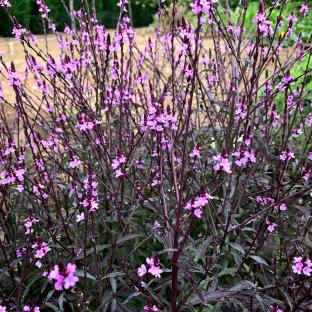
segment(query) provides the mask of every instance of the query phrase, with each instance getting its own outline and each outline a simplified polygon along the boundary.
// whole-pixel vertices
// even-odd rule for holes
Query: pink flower
[[[311,266],[308,266],[304,267],[302,271],[304,275],[309,276],[311,276],[312,269]]]
[[[194,211],[194,215],[198,218],[200,219],[202,216],[203,211],[200,209],[195,209]]]
[[[13,28],[12,33],[15,37],[17,39],[21,39],[24,34],[26,31],[26,29],[24,28],[22,28],[22,26],[18,24],[19,25],[15,25]]]
[[[147,269],[145,265],[143,264],[138,268],[137,273],[139,277],[143,277],[147,272]]]
[[[11,2],[10,4],[9,0],[0,0],[0,6],[6,8],[10,8],[11,6]],[[0,312],[2,312],[1,309]]]
[[[7,312],[7,310],[5,306],[0,305],[0,312]]]
[[[147,270],[146,266],[143,264],[141,266],[138,270],[137,273],[139,277],[140,277],[144,276],[147,272],[158,278],[160,278],[163,271],[159,266],[158,264],[158,260],[156,260],[152,258],[146,258],[146,262],[150,268]]]
[[[304,16],[306,16],[308,14],[309,10],[309,8],[306,2],[302,4],[300,8],[300,13]]]
[[[76,222],[78,223],[84,220],[85,218],[84,212],[81,213],[76,215]]]
[[[72,168],[77,168],[80,164],[81,166],[81,162],[75,155],[72,160],[69,162],[69,166]]]
[[[152,258],[146,258],[146,263],[151,266],[152,266],[156,265],[154,263],[154,259]]]
[[[288,151],[284,150],[286,151],[282,151],[279,158],[281,159],[279,160],[286,161],[292,159],[296,158],[295,157],[294,153],[292,151]]]
[[[200,149],[196,147],[195,147],[189,155],[192,159],[193,158],[200,159],[201,157],[200,153]]]
[[[195,216],[198,218],[201,218],[202,216],[202,208],[208,204],[209,202],[209,200],[213,199],[213,197],[207,193],[204,194],[198,197],[194,200],[187,203],[185,209],[190,210],[188,211],[193,211]]]
[[[292,266],[293,272],[297,274],[301,274],[302,272],[303,266],[303,262],[302,264],[303,257],[294,257],[294,265]]]
[[[144,310],[147,311],[155,311],[155,312],[160,310],[155,306],[157,305],[150,306],[152,305],[146,305],[145,307],[144,305]]]
[[[75,286],[79,279],[79,278],[72,273],[69,273],[64,279],[64,288],[67,289],[68,289]]]
[[[23,307],[23,311],[26,312],[40,312],[40,310],[38,306],[34,306],[32,307],[28,305],[26,305]],[[1,312],[1,309],[0,311]]]
[[[258,13],[254,18],[252,22],[254,23],[252,24],[258,25],[258,28],[259,32],[264,36],[262,37],[268,37],[273,34],[273,32],[272,23],[268,20],[265,12],[258,12]]]
[[[213,168],[215,171],[219,171],[221,170],[225,171],[225,172],[230,174],[232,172],[230,168],[230,164],[228,158],[223,156],[220,153],[219,155],[213,156],[213,158],[216,162],[216,163],[213,167]]]
[[[280,211],[286,211],[287,209],[287,207],[285,203],[283,203],[279,205],[278,208]]]
[[[38,242],[32,245],[32,249],[33,249],[35,253],[34,258],[39,259],[40,259],[44,258],[49,251],[51,251],[51,249],[48,245],[47,243],[43,242],[42,241],[38,239]]]
[[[247,115],[247,105],[241,102],[239,102],[235,104],[236,108],[235,110],[235,114],[234,118],[236,122],[238,122],[244,119]]]
[[[266,223],[268,227],[268,231],[271,233],[276,229],[274,228],[278,225],[277,224],[272,222],[268,220],[267,219]]]
[[[68,263],[65,271],[63,270],[61,271],[58,265],[55,265],[53,270],[49,273],[48,278],[48,279],[52,281],[53,280],[55,281],[54,286],[55,289],[58,290],[68,289],[74,287],[78,281],[80,279],[75,275],[76,269],[76,265],[69,263]]]
[[[128,0],[120,0],[117,4],[118,7],[121,7],[126,5],[127,3],[128,5]]]
[[[30,216],[26,219],[25,219],[24,223],[24,227],[26,228],[25,234],[29,234],[33,233],[33,228],[32,230],[33,225],[39,222],[39,220],[38,220],[32,216]]]
[[[8,85],[12,87],[21,87],[22,83],[21,85],[20,75],[14,70],[8,70]]]
[[[156,266],[151,266],[148,271],[151,274],[157,278],[160,278],[161,276],[161,274],[163,271],[160,267]]]
[[[16,188],[21,194],[24,190],[24,186],[22,185],[17,185]]]
[[[117,169],[115,172],[115,177],[118,178],[124,176],[124,175],[121,169]]]
[[[115,174],[117,178],[118,178],[124,175],[119,167],[121,167],[126,161],[126,159],[124,155],[119,155],[121,156],[117,156],[113,161],[112,163],[112,167],[115,171],[116,169]]]

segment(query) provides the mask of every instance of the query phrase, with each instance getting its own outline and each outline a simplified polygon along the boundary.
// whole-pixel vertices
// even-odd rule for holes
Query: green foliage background
[[[36,34],[42,33],[42,24],[40,16],[38,12],[38,7],[35,0],[11,0],[12,6],[12,15],[16,16],[17,20],[26,28]],[[149,25],[153,21],[153,17],[157,9],[158,0],[131,0],[131,7],[133,19],[133,23],[135,27],[140,27]],[[95,0],[97,10],[98,18],[107,28],[115,28],[119,15],[119,9],[117,6],[118,0]],[[51,10],[49,14],[59,31],[63,30],[66,23],[70,23],[67,13],[63,6],[61,0],[44,0]],[[4,9],[0,8],[0,36],[11,36],[12,24]],[[78,0],[75,0],[75,7],[78,8]],[[68,0],[63,1],[68,4]]]
[[[16,16],[17,20],[26,28],[36,34],[42,33],[42,24],[37,5],[35,0],[11,0],[12,6],[12,15]],[[158,4],[158,0],[130,0],[134,27],[140,27],[147,26],[153,22],[154,17]],[[115,28],[119,15],[119,9],[117,6],[118,0],[95,0],[98,18],[107,28]],[[58,30],[61,31],[64,29],[64,25],[70,23],[68,15],[64,8],[61,0],[45,0],[46,4],[51,8],[50,16],[56,25]],[[308,40],[312,31],[312,0],[308,0],[308,4],[311,9],[308,18],[304,19],[297,28],[297,32],[301,32],[304,41]],[[0,8],[0,36],[11,36],[12,24],[4,9]],[[259,1],[249,2],[245,25],[247,29],[253,29],[252,19],[257,13]],[[284,20],[293,11],[297,13],[303,1],[293,1],[287,3],[283,16]],[[179,4],[188,16],[190,12],[189,5],[194,0],[178,0]],[[239,6],[240,0],[229,0],[233,14],[235,14],[235,9]],[[270,18],[275,20],[277,9],[271,13]],[[74,0],[77,9],[79,0]],[[171,0],[167,0],[165,4],[170,4]],[[68,5],[69,0],[63,0]]]

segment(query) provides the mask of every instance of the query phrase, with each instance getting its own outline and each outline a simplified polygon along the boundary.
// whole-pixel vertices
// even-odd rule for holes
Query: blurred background
[[[36,0],[10,0],[12,7],[12,13],[22,25],[24,27],[36,34],[42,33],[42,23],[36,2]],[[130,0],[132,18],[134,27],[142,27],[147,26],[153,22],[154,14],[156,13],[158,5],[158,0]],[[94,0],[96,7],[98,19],[108,28],[115,28],[119,15],[119,8],[116,4],[120,1],[114,0]],[[70,20],[61,0],[45,0],[45,2],[51,10],[49,14],[50,17],[56,25],[58,31],[62,31],[65,24],[70,24]],[[0,36],[11,36],[12,24],[4,9],[0,8]],[[62,1],[68,6],[72,3],[75,9],[78,9],[79,0],[66,0]],[[89,0],[90,4],[92,4],[93,0]]]
[[[38,7],[35,0],[10,0],[12,4],[12,13],[23,26],[35,34],[42,34],[42,22],[38,11]],[[134,27],[146,27],[154,22],[159,0],[129,0],[129,11],[132,21]],[[115,28],[119,15],[119,8],[117,4],[120,0],[88,0],[90,4],[94,3],[96,7],[98,19],[102,23],[108,28]],[[78,9],[79,0],[44,0],[51,10],[49,14],[50,17],[56,25],[58,31],[62,31],[65,25],[70,23],[70,19],[63,5],[63,1],[69,8],[71,4],[76,9]],[[300,21],[296,28],[296,34],[301,33],[303,41],[308,41],[312,31],[312,0],[307,0],[310,10],[309,15],[302,21]],[[4,9],[0,8],[0,36],[5,37],[11,37],[12,24]],[[190,11],[190,4],[194,0],[177,0],[178,4],[178,13],[179,17],[183,16],[190,20],[194,18]],[[247,29],[253,29],[252,19],[257,13],[259,1],[250,1],[248,8],[245,25]],[[292,11],[298,13],[300,6],[305,0],[300,1],[287,1],[286,9],[282,15],[285,20]],[[229,0],[231,12],[234,18],[235,12],[240,2],[239,0]],[[273,10],[270,15],[270,20],[276,20],[279,10]],[[170,7],[172,0],[165,0],[166,6]],[[267,4],[278,1],[266,0]]]

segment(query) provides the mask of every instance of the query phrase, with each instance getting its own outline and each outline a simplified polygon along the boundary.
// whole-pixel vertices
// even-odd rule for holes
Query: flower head
[[[52,269],[48,275],[48,279],[52,281],[53,280],[55,281],[54,286],[55,289],[61,291],[59,290],[67,289],[71,288],[75,286],[79,279],[75,274],[76,272],[76,265],[69,263],[68,263],[65,269],[60,269],[59,265],[55,265],[53,271]]]

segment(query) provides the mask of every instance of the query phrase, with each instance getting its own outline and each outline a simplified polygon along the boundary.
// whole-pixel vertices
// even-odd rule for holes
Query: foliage
[[[127,15],[127,0],[120,0],[119,23],[114,33],[107,31],[85,3],[75,11],[75,27],[65,27],[65,34],[58,32],[53,22],[54,13],[40,0],[40,19],[58,41],[58,51],[53,56],[40,47],[35,36],[15,20],[13,32],[25,54],[25,67],[22,71],[0,54],[0,199],[0,311],[67,311],[127,311],[197,312],[218,311],[284,312],[291,311],[307,312],[311,305],[312,246],[311,242],[312,168],[311,46],[296,37],[292,48],[286,43],[295,36],[297,26],[292,15],[287,16],[284,34],[280,35],[283,25],[269,18],[273,7],[260,7],[253,18],[254,31],[248,28],[243,17],[249,9],[240,7],[233,14],[215,0],[195,0],[191,7],[193,24],[178,16],[177,3],[160,4],[158,23],[144,48],[137,44],[135,32]],[[0,0],[9,17],[15,12],[7,0]],[[301,18],[309,18],[300,6]],[[280,15],[286,9],[282,0]],[[169,27],[162,23],[169,18]],[[98,9],[105,10],[104,2]]]
[[[38,5],[36,4],[36,0],[12,0],[12,15],[25,27],[35,34],[39,34],[43,32],[41,18],[38,12]],[[157,5],[157,1],[132,0],[131,5],[132,9],[133,23],[135,27],[140,27],[149,25],[153,21],[153,16],[156,11]],[[97,10],[97,14],[99,21],[109,28],[115,28],[119,17],[119,12],[116,0],[96,0],[95,2]],[[70,19],[63,5],[62,1],[58,0],[46,0],[46,3],[51,10],[50,15],[56,26],[58,31],[63,31],[66,24],[70,24]],[[0,36],[12,36],[12,24],[4,9],[0,7]],[[74,0],[74,5],[77,9],[79,5],[79,0]],[[68,8],[69,0],[64,1]]]

